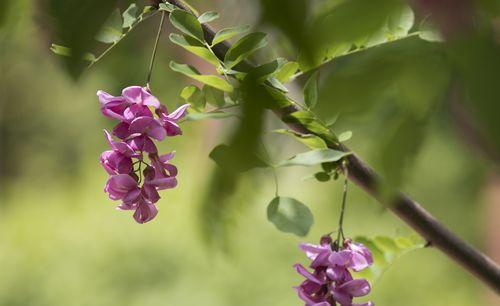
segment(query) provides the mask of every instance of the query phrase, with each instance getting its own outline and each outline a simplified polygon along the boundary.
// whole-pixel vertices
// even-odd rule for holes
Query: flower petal
[[[190,107],[190,104],[185,104],[181,106],[168,115],[166,116],[170,119],[174,121],[176,121],[184,117],[188,108]]]
[[[369,284],[367,280],[365,279],[355,279],[350,281],[349,281],[339,286],[338,289],[346,292],[355,297],[363,296],[367,295],[370,291],[371,289]]]

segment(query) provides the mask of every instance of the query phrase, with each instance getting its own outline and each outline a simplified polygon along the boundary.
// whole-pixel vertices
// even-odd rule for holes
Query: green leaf
[[[312,213],[307,206],[295,199],[286,197],[276,197],[269,203],[267,210],[267,217],[269,221],[275,225],[277,229],[283,232],[294,234],[301,237],[307,235],[314,221]]]
[[[63,56],[70,57],[72,56],[72,51],[70,48],[55,44],[51,44],[51,46],[50,50],[55,54]],[[92,62],[96,59],[95,55],[89,52],[85,52],[82,57],[83,60]]]
[[[389,16],[388,21],[388,27],[389,33],[397,37],[402,37],[407,35],[409,31],[413,26],[415,17],[413,12],[411,8],[407,5],[403,5],[398,9],[397,9]]]
[[[207,112],[205,113],[191,113],[186,116],[186,120],[191,121],[195,121],[207,119],[223,119],[236,116],[236,114],[225,112]]]
[[[70,57],[72,53],[70,48],[59,45],[53,43],[52,45],[51,43],[51,47],[50,49],[53,53],[58,55]]]
[[[235,36],[242,34],[246,32],[250,29],[250,25],[245,25],[241,26],[226,28],[219,30],[215,35],[211,45],[213,46],[225,40],[229,40]]]
[[[197,87],[193,85],[192,85],[185,87],[181,92],[180,96],[188,103],[197,110],[202,111],[205,109],[206,101],[204,95],[201,90]]]
[[[132,26],[135,22],[137,19],[137,15],[138,9],[136,4],[134,3],[133,3],[122,13],[123,21],[122,27],[124,28],[128,28]]]
[[[159,9],[164,11],[171,12],[179,8],[176,7],[176,6],[170,3],[166,2],[167,3],[160,3],[159,5]]]
[[[373,256],[374,262],[369,268],[357,273],[360,277],[367,278],[372,284],[389,268],[394,261],[411,251],[425,247],[425,242],[419,237],[412,235],[413,236],[395,237],[395,238],[383,236],[377,236],[373,238],[364,237],[364,236],[355,237],[353,240],[364,245],[369,248]]]
[[[276,78],[272,76],[271,76],[266,80],[268,81],[270,85],[276,89],[280,90],[282,92],[287,93],[289,92],[287,88]]]
[[[230,68],[232,68],[252,54],[257,50],[263,47],[267,44],[266,38],[267,34],[262,32],[255,32],[247,35],[238,40],[228,51],[225,56],[224,63]]]
[[[117,42],[122,36],[122,18],[119,10],[117,8],[111,15],[105,23],[102,28],[100,32],[95,37],[98,41],[109,44]]]
[[[202,14],[202,15],[198,17],[198,20],[201,24],[210,22],[215,20],[219,18],[219,14],[217,12],[211,11],[209,11]]]
[[[343,142],[349,140],[352,136],[352,131],[347,131],[342,133],[338,136],[338,140],[341,142]]]
[[[293,138],[303,144],[312,149],[320,149],[327,148],[327,146],[323,139],[315,135],[309,134],[302,134],[291,130],[281,129],[277,129],[279,130],[274,130],[273,132],[292,136]]]
[[[307,152],[298,154],[289,159],[282,162],[278,165],[282,167],[289,166],[312,166],[327,162],[331,162],[338,161],[347,156],[351,154],[350,152],[344,152],[331,149],[317,149]]]
[[[427,17],[420,23],[419,28],[419,37],[424,40],[432,42],[443,42],[444,40],[443,36],[441,34],[437,29],[437,28],[431,21],[429,17]]]
[[[208,156],[217,163],[217,165],[226,171],[232,173],[245,172],[255,168],[264,168],[268,167],[268,164],[254,152],[242,152],[236,147],[221,144],[214,148]]]
[[[285,123],[299,123],[305,126],[308,130],[317,135],[328,141],[338,141],[328,128],[318,121],[312,113],[307,111],[296,111],[282,118]]]
[[[203,91],[205,98],[206,102],[211,105],[218,107],[221,107],[225,105],[224,94],[224,92],[220,90],[210,86],[204,86],[202,91]]]
[[[297,71],[299,68],[299,64],[296,62],[287,62],[276,72],[275,77],[282,83],[287,83],[291,78]]]
[[[278,67],[278,62],[279,61],[275,60],[274,61],[261,65],[252,69],[247,75],[248,78],[253,78],[253,79],[258,81],[259,82],[265,81],[268,77],[274,73]]]
[[[326,182],[330,180],[331,178],[331,177],[328,173],[324,172],[318,172],[314,174],[314,178],[320,182]]]
[[[196,55],[210,63],[216,67],[220,66],[220,63],[217,57],[201,43],[197,40],[192,38],[189,36],[182,35],[175,33],[171,33],[169,36],[170,41],[179,46]]]
[[[308,107],[310,109],[315,108],[313,107],[317,104],[318,98],[318,71],[315,71],[310,77],[306,83],[304,89],[304,97],[305,103]]]
[[[185,64],[181,64],[171,61],[170,64],[170,68],[174,71],[178,72],[194,79],[198,81],[221,90],[227,92],[233,92],[233,87],[227,81],[218,77],[214,75],[202,75],[193,67]]]
[[[173,26],[185,34],[189,36],[194,38],[203,43],[204,41],[204,35],[203,30],[200,23],[197,18],[193,15],[183,10],[175,9],[170,13],[169,18]]]

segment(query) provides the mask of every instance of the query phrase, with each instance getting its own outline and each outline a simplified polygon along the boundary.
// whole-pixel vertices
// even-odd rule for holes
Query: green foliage
[[[210,154],[210,158],[216,162],[218,166],[227,171],[232,172],[243,172],[248,171],[255,168],[264,168],[268,167],[268,164],[254,152],[247,152],[244,157],[239,154],[238,148],[225,145],[219,145],[213,149]]]
[[[339,142],[343,142],[348,140],[351,139],[353,133],[351,132],[353,131],[348,131],[344,132],[340,134],[339,134],[338,138]]]
[[[294,139],[312,149],[324,149],[328,148],[324,140],[319,137],[315,135],[309,134],[301,134],[297,132],[291,130],[281,129],[277,129],[279,130],[274,130],[273,132],[292,136]]]
[[[318,99],[318,75],[319,75],[318,71],[314,71],[311,75],[306,83],[304,87],[304,99],[306,106],[310,109],[314,108],[317,103]]]
[[[296,62],[290,61],[292,62],[289,62],[283,63],[276,73],[276,78],[282,83],[287,83],[297,71],[299,68],[299,64]]]
[[[439,32],[436,27],[429,18],[425,18],[420,24],[419,29],[419,37],[424,40],[432,42],[441,42],[444,40],[442,36]]]
[[[224,92],[213,87],[209,86],[204,86],[203,89],[203,93],[205,97],[205,99],[207,103],[216,107],[221,107],[225,105],[224,94]]]
[[[110,43],[116,43],[122,36],[122,23],[123,25],[122,17],[118,9],[113,11],[113,12],[107,20],[100,31],[95,37],[98,41],[109,44]]]
[[[219,14],[216,12],[210,11],[204,13],[198,17],[198,21],[202,24],[204,23],[208,23],[215,20],[219,18]]]
[[[215,35],[211,45],[214,46],[219,43],[223,41],[228,40],[238,35],[240,35],[246,33],[250,28],[250,26],[246,25],[242,25],[244,26],[241,26],[226,28],[219,30]]]
[[[218,77],[214,75],[201,75],[194,67],[184,64],[179,64],[173,61],[170,62],[170,67],[172,70],[183,74],[198,81],[208,85],[226,92],[230,92],[234,89],[227,81]]]
[[[269,221],[275,225],[278,230],[287,233],[292,233],[298,236],[306,236],[314,222],[313,215],[307,206],[295,199],[286,197],[275,197],[269,204],[267,208],[267,217]]]
[[[225,56],[224,62],[229,69],[235,66],[240,62],[244,60],[249,56],[259,49],[264,47],[267,43],[266,38],[267,34],[262,32],[257,32],[248,34],[240,39],[235,43],[231,47],[228,51]]]
[[[137,4],[133,3],[122,13],[123,21],[122,27],[125,28],[130,28],[136,22],[138,18],[137,13],[138,13],[138,9]]]
[[[317,149],[307,152],[298,154],[287,160],[281,162],[278,166],[312,166],[327,162],[334,162],[339,161],[343,158],[351,154],[350,152],[344,152],[331,149]]]
[[[214,112],[208,112],[202,113],[204,112],[199,112],[191,113],[186,116],[186,120],[191,121],[197,121],[207,119],[223,119],[236,116],[234,115],[236,114],[226,112],[218,111]]]
[[[189,36],[182,35],[174,33],[171,33],[169,37],[170,41],[205,60],[211,64],[217,67],[219,66],[219,61],[217,57],[213,53],[211,50],[207,49],[205,45],[197,40]]]
[[[367,278],[373,285],[380,277],[391,265],[395,261],[407,253],[424,247],[425,243],[422,239],[415,235],[410,236],[404,236],[392,238],[393,237],[377,236],[373,238],[369,238],[364,236],[359,236],[353,239],[357,242],[361,243],[368,247],[372,253],[374,261],[373,265],[367,269],[357,273],[361,277]]]
[[[173,26],[185,34],[197,40],[202,43],[204,43],[204,37],[203,30],[200,23],[196,17],[186,11],[178,9],[174,9],[169,15],[170,20]]]

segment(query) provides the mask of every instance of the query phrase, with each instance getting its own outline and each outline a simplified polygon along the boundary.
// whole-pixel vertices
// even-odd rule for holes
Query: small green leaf
[[[218,107],[221,107],[225,105],[224,94],[224,92],[220,90],[210,86],[205,86],[203,87],[203,91],[205,98],[206,102],[211,105]]]
[[[315,179],[319,181],[320,182],[326,182],[330,180],[331,178],[331,177],[328,173],[324,172],[318,172],[314,174]]]
[[[193,15],[183,10],[175,9],[170,13],[169,18],[173,26],[185,34],[194,38],[203,43],[204,41],[204,35],[203,30],[200,23],[197,18]]]
[[[387,26],[388,24],[388,29],[390,33],[396,37],[402,37],[407,35],[409,31],[413,26],[415,17],[413,12],[411,8],[407,5],[403,5],[398,9],[394,10],[394,12],[389,16]]]
[[[219,18],[219,14],[217,12],[211,11],[209,11],[204,13],[198,17],[198,20],[201,24],[210,22],[215,20]]]
[[[220,66],[220,63],[217,57],[200,42],[198,40],[194,39],[189,36],[182,35],[175,33],[171,33],[168,38],[175,44],[198,56],[203,59],[210,63],[216,67]]]
[[[265,80],[271,75],[275,72],[278,67],[278,62],[279,61],[275,60],[274,61],[261,65],[252,69],[247,75],[247,77],[252,78],[256,80],[261,82]]]
[[[118,9],[112,13],[103,26],[99,33],[95,37],[98,41],[109,44],[117,42],[122,36],[122,17]]]
[[[312,166],[327,162],[331,162],[338,161],[347,156],[351,154],[350,152],[344,152],[331,149],[318,149],[298,154],[289,159],[282,162],[278,165],[282,167],[289,166]]]
[[[141,15],[146,14],[152,12],[156,10],[154,6],[152,6],[148,5],[150,6],[145,6],[142,11]],[[161,3],[160,5],[160,9],[162,7]]]
[[[295,199],[286,197],[276,197],[269,203],[267,210],[267,217],[269,221],[275,225],[277,229],[283,232],[294,234],[301,237],[307,235],[314,221],[312,213],[307,206]]]
[[[352,136],[352,131],[347,131],[342,133],[338,136],[338,140],[341,142],[343,142],[349,140]]]
[[[443,36],[439,32],[436,27],[431,21],[430,18],[426,17],[421,23],[419,27],[419,37],[424,40],[432,42],[443,42],[444,40]]]
[[[286,93],[290,92],[288,90],[276,77],[270,76],[267,80],[271,86],[272,85],[275,88],[285,93]]]
[[[223,119],[236,116],[235,114],[226,112],[207,112],[205,113],[191,113],[186,116],[186,120],[191,121],[195,121],[207,119]]]
[[[213,46],[225,40],[231,39],[235,36],[242,34],[246,32],[250,29],[250,25],[244,25],[242,26],[226,28],[219,30],[215,35],[211,45]]]
[[[282,83],[287,83],[291,78],[297,71],[300,65],[296,62],[287,62],[279,69],[275,75],[276,78]]]
[[[233,87],[227,81],[218,77],[214,75],[202,75],[193,67],[185,64],[181,64],[171,61],[170,64],[170,68],[174,71],[178,72],[194,79],[198,81],[221,90],[227,92],[233,92]]]
[[[304,89],[304,97],[305,103],[308,107],[310,109],[315,108],[313,107],[317,104],[318,98],[318,85],[317,81],[318,77],[318,71],[315,71],[310,77],[306,83]]]
[[[266,38],[267,34],[262,32],[255,32],[247,35],[238,40],[228,51],[225,56],[224,61],[229,68],[232,68],[252,54],[257,50],[263,47],[267,44]]]
[[[176,7],[176,6],[170,3],[166,2],[167,3],[160,3],[159,5],[159,9],[164,11],[171,12],[179,8]]]
[[[202,111],[205,109],[206,101],[204,95],[201,90],[197,87],[193,85],[191,85],[186,87],[182,90],[180,95],[185,101],[186,102],[191,104],[191,106],[198,110]]]
[[[132,26],[135,22],[137,19],[137,15],[138,9],[136,4],[134,3],[133,3],[122,13],[123,21],[122,27],[124,28],[128,28]]]
[[[280,130],[274,130],[273,132],[292,136],[294,139],[300,142],[308,147],[312,149],[320,149],[327,148],[327,146],[323,139],[315,135],[309,134],[303,134],[290,130],[282,129],[278,129]]]
[[[71,50],[70,48],[55,44],[52,44],[50,49],[53,53],[58,55],[70,57],[71,55]]]

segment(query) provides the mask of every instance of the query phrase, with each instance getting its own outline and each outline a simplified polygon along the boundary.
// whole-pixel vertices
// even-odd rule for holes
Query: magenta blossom
[[[299,264],[294,265],[296,271],[306,279],[301,285],[295,288],[297,290],[299,298],[304,301],[306,306],[374,306],[373,302],[368,302],[360,304],[353,303],[353,298],[367,295],[370,291],[370,286],[367,280],[363,279],[354,279],[350,271],[359,271],[368,267],[373,263],[372,253],[362,244],[353,242],[347,238],[341,247],[328,236],[323,236],[319,245],[315,245],[306,243],[302,243],[300,247],[311,261],[310,267],[314,270],[311,272],[306,268]]]
[[[189,104],[183,105],[169,115],[165,106],[145,88],[138,86],[131,86],[123,89],[121,96],[114,96],[102,91],[97,92],[102,112],[105,116],[119,120],[112,133],[119,141],[114,140],[112,135],[105,130],[105,134],[111,150],[103,152],[100,157],[100,161],[103,167],[110,176],[104,189],[112,200],[121,201],[117,208],[119,210],[134,210],[133,218],[139,223],[145,223],[153,219],[159,213],[156,204],[160,198],[159,190],[170,189],[177,186],[177,168],[169,162],[174,157],[174,152],[159,156],[157,147],[154,141],[162,141],[168,136],[173,136],[183,134],[177,122],[183,117]],[[144,158],[144,152],[149,158],[149,164]]]

